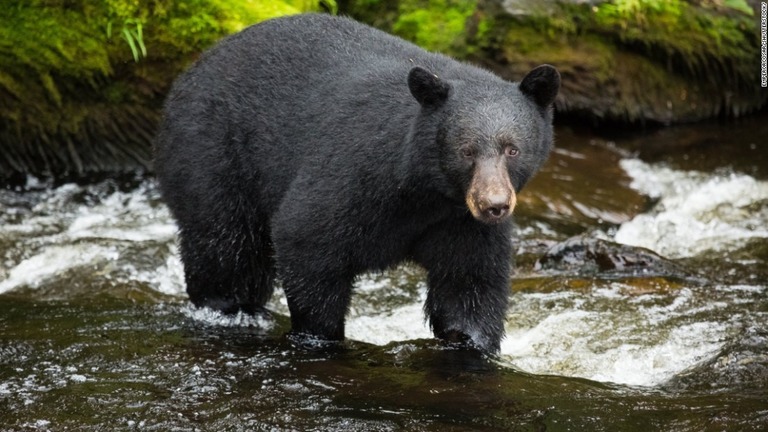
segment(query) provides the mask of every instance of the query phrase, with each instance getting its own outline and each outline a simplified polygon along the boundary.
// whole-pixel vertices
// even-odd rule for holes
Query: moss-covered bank
[[[557,102],[559,113],[601,122],[672,124],[721,117],[737,117],[764,107],[768,93],[760,88],[757,2],[751,5],[744,0],[623,0],[601,1],[551,0],[398,0],[346,0],[340,2],[341,11],[430,48],[482,64],[509,79],[516,80],[536,64],[549,63],[558,67],[563,76],[563,90]]]
[[[321,2],[306,0],[256,1],[196,0],[175,1],[171,0],[5,0],[0,8],[0,174],[0,180],[23,173],[42,175],[80,175],[98,171],[121,171],[151,168],[151,140],[158,122],[163,99],[174,77],[205,48],[224,36],[259,21],[276,16],[319,9]]]
[[[540,0],[248,0],[238,1],[216,0],[6,0],[0,9],[0,182],[24,173],[59,176],[151,168],[151,142],[165,94],[174,77],[204,49],[223,36],[270,17],[311,10],[335,10],[382,28],[428,48],[481,64],[514,81],[529,69],[542,62],[557,65],[563,76],[563,90],[557,101],[559,113],[597,122],[674,123],[743,115],[765,106],[768,93],[759,87],[758,2],[739,0]]]

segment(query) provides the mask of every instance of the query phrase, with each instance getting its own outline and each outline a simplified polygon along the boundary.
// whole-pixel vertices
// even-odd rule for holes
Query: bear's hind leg
[[[344,340],[344,330],[345,318],[349,305],[351,296],[353,276],[330,270],[319,272],[311,272],[311,261],[305,261],[295,266],[281,265],[281,277],[283,281],[283,287],[288,303],[291,319],[291,333],[296,335],[305,336],[331,341]]]
[[[195,307],[208,307],[226,314],[232,314],[242,311],[249,314],[254,314],[261,311],[273,292],[274,268],[271,243],[268,237],[262,233],[252,233],[250,225],[230,226],[225,230],[217,230],[215,226],[202,230],[180,227],[180,246],[188,294]]]

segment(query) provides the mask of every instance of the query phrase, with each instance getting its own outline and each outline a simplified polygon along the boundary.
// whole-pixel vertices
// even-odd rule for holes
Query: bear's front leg
[[[498,353],[503,335],[510,288],[511,254],[511,224],[489,225],[482,224],[472,219],[467,219],[459,222],[447,224],[430,232],[416,248],[415,259],[428,270],[428,292],[425,309],[431,327],[435,336],[446,341],[467,343],[487,353]]]

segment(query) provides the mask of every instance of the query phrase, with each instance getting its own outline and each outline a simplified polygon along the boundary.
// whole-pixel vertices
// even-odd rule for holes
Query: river
[[[539,176],[520,194],[515,221],[516,264],[505,340],[496,359],[444,346],[432,340],[421,311],[426,289],[422,270],[411,265],[358,278],[344,345],[331,347],[297,346],[283,336],[288,327],[287,306],[280,290],[270,303],[272,317],[225,316],[191,307],[184,294],[183,273],[175,243],[176,228],[151,177],[135,174],[67,183],[35,179],[0,189],[0,430],[180,430],[520,431],[767,430],[768,426],[768,154],[768,118],[764,115],[735,122],[676,127],[641,133],[594,133],[568,125],[557,127],[557,148]]]

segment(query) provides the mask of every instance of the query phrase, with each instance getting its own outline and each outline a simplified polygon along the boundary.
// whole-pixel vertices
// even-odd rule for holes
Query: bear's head
[[[441,172],[447,186],[445,193],[452,198],[463,200],[474,218],[484,223],[499,223],[508,219],[516,205],[516,195],[547,159],[553,143],[552,120],[552,106],[560,86],[560,75],[553,66],[543,65],[530,71],[519,84],[505,82],[499,79],[450,80],[444,79],[421,67],[412,68],[408,76],[408,85],[411,93],[421,106],[421,120],[435,125]]]

